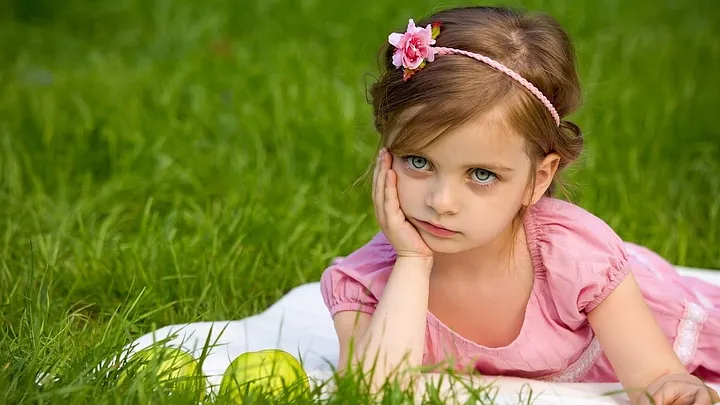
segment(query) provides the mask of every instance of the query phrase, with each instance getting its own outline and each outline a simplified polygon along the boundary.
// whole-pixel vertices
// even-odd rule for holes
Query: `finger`
[[[385,210],[386,220],[391,221],[389,220],[404,222],[404,218],[400,218],[398,215],[400,208],[397,190],[397,175],[391,168],[387,172],[387,180],[385,188]]]
[[[701,389],[697,394],[694,399],[694,401],[689,402],[694,405],[713,405],[710,398],[709,394],[705,391]]]
[[[712,405],[709,397],[704,390],[699,390],[694,395],[682,396],[681,399],[677,399],[673,404],[677,404],[700,405]]]
[[[378,172],[377,179],[375,200],[376,214],[381,225],[383,227],[386,221],[384,206],[385,196],[386,170],[385,166],[386,156],[389,153],[383,152],[378,163]]]
[[[380,159],[380,155],[382,152],[382,148],[381,150],[376,157],[376,161],[373,169],[372,188],[371,190],[373,203],[374,201],[375,203],[375,199],[377,192],[376,188],[377,184],[377,179],[379,167]]]
[[[388,186],[389,173],[392,171],[392,157],[393,156],[388,153],[389,156],[385,157],[384,155],[383,160],[383,167],[385,171],[384,181],[383,188],[384,192],[385,202],[389,201],[390,196],[387,194]]]
[[[663,405],[707,405],[702,403],[697,403],[695,400],[696,395],[685,395],[677,388],[674,387],[669,389],[663,390],[663,392],[659,394],[653,395],[654,404]]]
[[[393,192],[395,192],[395,174],[392,169],[388,169],[386,173],[385,191],[384,194],[386,204],[392,201],[393,197]]]
[[[713,405],[714,402],[712,398],[711,389],[708,387],[703,386],[697,391],[694,404],[701,405]]]
[[[711,388],[707,386],[703,385],[695,392],[695,394],[692,399],[687,403],[695,405],[712,405],[719,401],[717,397],[717,393]]]
[[[708,393],[711,399],[711,403],[713,404],[720,403],[720,396],[713,388],[707,387]]]
[[[686,405],[680,401],[682,396],[680,395],[678,390],[676,384],[672,383],[664,382],[657,391],[652,394],[650,403],[660,405]]]

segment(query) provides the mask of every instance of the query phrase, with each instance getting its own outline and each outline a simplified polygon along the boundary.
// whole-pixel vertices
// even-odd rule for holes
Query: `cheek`
[[[414,189],[411,185],[412,179],[402,175],[403,174],[398,173],[397,180],[398,178],[397,187],[398,198],[402,206],[407,205],[407,203],[413,199],[413,195]]]
[[[397,187],[398,197],[402,209],[404,209],[412,204],[413,201],[418,201],[422,193],[421,186],[417,180],[407,175],[404,171],[402,167],[396,167],[393,164],[393,169],[397,176]]]
[[[510,184],[506,184],[498,195],[495,201],[500,212],[512,213],[521,205],[522,205],[526,189],[526,185],[520,178]]]
[[[493,207],[492,211],[497,213],[496,217],[501,226],[505,226],[514,220],[523,205],[526,187],[524,183],[520,184],[520,181],[518,184],[514,184],[510,187],[505,187],[493,201]]]
[[[532,185],[529,177],[524,177],[518,181],[516,185],[512,190],[512,197],[513,201],[517,201],[521,204],[525,204],[529,202],[530,195],[532,194]]]
[[[488,192],[486,194],[476,195],[472,207],[472,213],[473,217],[487,225],[485,232],[493,233],[502,230],[508,223],[512,221],[519,211],[522,205],[524,193],[524,185],[513,182],[507,182]]]

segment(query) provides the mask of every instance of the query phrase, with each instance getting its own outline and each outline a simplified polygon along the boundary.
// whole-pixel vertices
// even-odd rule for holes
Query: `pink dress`
[[[524,322],[518,337],[507,346],[495,348],[481,346],[457,334],[428,311],[423,364],[430,366],[452,358],[459,369],[473,368],[484,375],[502,375],[563,382],[617,382],[617,378],[587,320],[587,314],[608,296],[631,270],[641,286],[645,298],[679,358],[691,372],[708,382],[720,382],[720,287],[698,279],[679,275],[672,265],[650,250],[624,242],[600,219],[577,206],[557,199],[544,198],[529,210],[524,223],[535,273],[533,292],[527,305]],[[382,294],[395,260],[395,251],[381,232],[369,242],[345,258],[337,261],[324,271],[321,280],[322,295],[331,315],[341,311],[360,311],[372,314]]]

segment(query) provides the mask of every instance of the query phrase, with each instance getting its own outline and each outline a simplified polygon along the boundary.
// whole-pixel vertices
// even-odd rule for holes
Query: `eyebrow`
[[[480,163],[476,164],[464,165],[464,168],[479,168],[486,169],[492,171],[512,172],[513,169],[502,164],[498,163]]]

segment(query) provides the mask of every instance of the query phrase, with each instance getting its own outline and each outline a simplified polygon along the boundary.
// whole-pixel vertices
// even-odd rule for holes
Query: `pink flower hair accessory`
[[[404,68],[403,80],[407,80],[417,71],[423,68],[427,62],[433,62],[436,50],[431,46],[436,43],[435,39],[439,33],[439,23],[428,25],[424,28],[416,26],[413,19],[410,19],[405,33],[393,33],[388,36],[388,42],[396,48],[393,54],[393,65],[397,68]]]
[[[488,57],[475,53],[457,49],[444,47],[434,47],[436,39],[440,32],[441,23],[437,22],[428,25],[424,28],[415,26],[414,19],[410,19],[405,33],[391,33],[388,37],[388,42],[396,48],[392,57],[392,63],[397,68],[403,68],[403,80],[406,81],[430,62],[434,61],[436,55],[448,55],[453,54],[466,56],[479,61],[507,75],[526,88],[547,108],[557,126],[560,126],[560,117],[553,105],[538,88],[516,72],[504,65]]]

